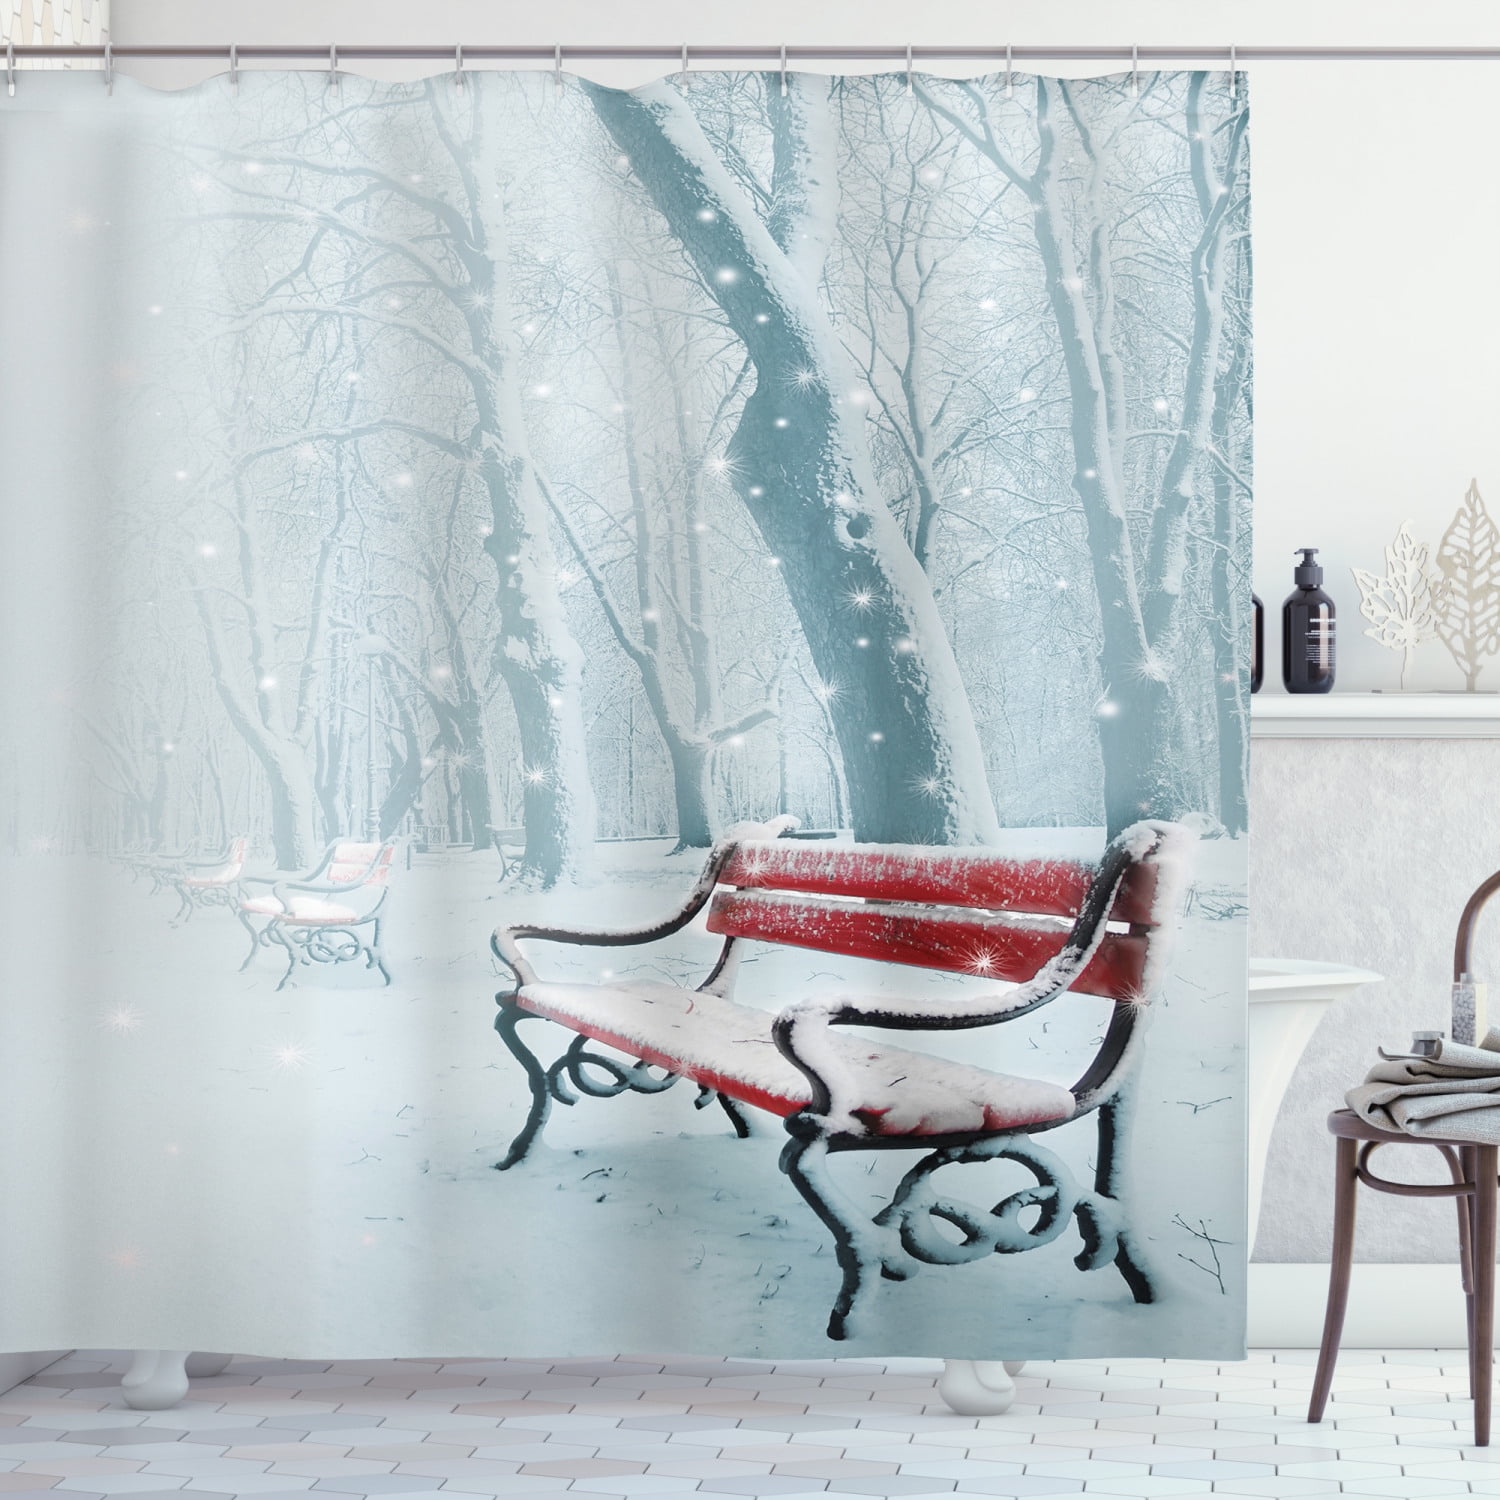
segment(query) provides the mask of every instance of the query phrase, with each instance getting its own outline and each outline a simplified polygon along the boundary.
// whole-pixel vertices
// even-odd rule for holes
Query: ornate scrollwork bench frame
[[[767,1018],[776,1047],[805,1077],[811,1098],[783,1118],[788,1138],[779,1165],[832,1236],[842,1280],[827,1326],[830,1339],[844,1340],[862,1291],[874,1275],[903,1282],[924,1265],[954,1265],[1048,1245],[1076,1222],[1082,1244],[1073,1261],[1083,1271],[1114,1265],[1138,1304],[1155,1300],[1151,1277],[1129,1234],[1121,1198],[1121,1152],[1132,1104],[1131,1080],[1142,1039],[1146,1003],[1159,986],[1181,903],[1192,833],[1173,824],[1143,821],[1112,839],[1096,870],[1073,869],[1082,894],[1071,901],[1072,925],[1031,973],[988,969],[989,977],[1022,979],[1009,991],[949,999],[892,1000],[810,995]],[[1050,1002],[1069,989],[1110,995],[1116,1002],[1098,1052],[1071,1089],[1073,1108],[1062,1116],[1016,1127],[948,1133],[877,1134],[850,1112],[841,1081],[820,1041],[834,1025],[903,1030],[969,1029],[1013,1020]],[[525,1071],[532,1097],[527,1119],[496,1168],[506,1171],[525,1159],[556,1102],[667,1091],[683,1076],[698,1084],[697,1107],[719,1102],[741,1138],[750,1134],[742,1105],[768,1106],[717,1073],[660,1055],[629,1060],[609,1055],[582,1029],[552,1064],[544,1065],[517,1034],[522,1020],[554,1019],[527,1009],[527,988],[539,979],[518,944],[528,939],[597,946],[651,943],[683,929],[713,897],[747,879],[760,886],[776,886],[777,847],[728,844],[715,848],[683,906],[660,924],[628,932],[570,931],[527,926],[496,929],[492,949],[516,976],[516,987],[498,995],[497,1033]],[[920,1151],[883,1208],[873,1216],[851,1203],[828,1170],[830,1157],[847,1151]],[[1021,1165],[1036,1179],[987,1209],[952,1197],[934,1180],[943,1169],[1004,1160]],[[1091,1114],[1096,1119],[1097,1149],[1092,1186],[1080,1186],[1061,1157],[1031,1138]],[[718,960],[697,991],[723,997],[731,985],[739,942],[758,935],[754,922],[738,925],[722,894],[711,907],[709,929],[726,935]],[[931,904],[871,896],[865,881],[865,904],[829,909],[864,917],[873,932],[900,921],[905,939]],[[812,930],[779,939],[806,947],[878,957],[868,940],[821,942]],[[1132,983],[1108,977],[1111,961],[1122,953],[1134,963]],[[1060,866],[1041,862],[1031,888],[1039,892]],[[1049,892],[1032,907],[1056,913],[1056,895]],[[960,968],[934,952],[924,967]],[[846,854],[882,856],[878,846],[856,846]],[[795,884],[793,890],[830,892],[832,884]],[[898,961],[925,963],[907,944]],[[1006,912],[1028,910],[1020,898]]]

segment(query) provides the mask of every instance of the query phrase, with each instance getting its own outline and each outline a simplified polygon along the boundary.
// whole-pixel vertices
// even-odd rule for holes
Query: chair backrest
[[[244,866],[247,854],[248,840],[246,836],[238,836],[231,841],[225,867],[221,874],[223,879],[230,880],[238,878]]]
[[[1061,950],[1098,871],[1086,863],[1053,859],[1017,860],[979,849],[811,844],[777,840],[739,844],[720,873],[706,926],[715,933],[996,979],[1025,981]],[[1154,922],[1157,868],[1148,855],[1127,868],[1107,917],[1112,926],[1072,989],[1125,1001],[1140,998]]]
[[[326,879],[332,883],[350,883],[362,880],[382,850],[381,843],[338,842],[334,846],[325,871]]]

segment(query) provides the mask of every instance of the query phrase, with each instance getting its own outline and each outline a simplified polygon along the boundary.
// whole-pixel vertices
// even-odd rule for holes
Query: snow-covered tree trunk
[[[828,161],[826,104],[799,78],[773,117],[778,160],[797,166],[778,175],[786,186],[768,227],[714,153],[686,102],[665,82],[628,93],[586,85],[598,116],[617,142],[749,354],[758,378],[727,451],[732,482],[776,560],[830,701],[849,786],[856,837],[866,840],[929,843],[976,843],[994,839],[998,831],[970,706],[926,578],[876,485],[846,359],[818,297],[817,275],[832,227],[837,192]]]
[[[563,612],[544,496],[531,454],[520,401],[517,362],[510,326],[503,206],[496,208],[497,163],[487,152],[482,107],[474,103],[470,140],[457,139],[433,95],[433,115],[459,174],[466,211],[453,217],[453,249],[465,271],[463,295],[455,300],[463,314],[474,357],[468,371],[476,409],[477,471],[489,497],[493,528],[483,544],[497,566],[499,630],[494,659],[514,707],[522,762],[525,847],[518,871],[519,879],[547,887],[578,870],[587,860],[595,835],[595,804],[588,771],[582,697],[582,656]]]
[[[1234,564],[1241,551],[1239,544],[1242,502],[1231,442],[1233,419],[1246,393],[1243,388],[1249,368],[1248,341],[1244,341],[1219,378],[1212,424],[1215,523],[1210,567],[1212,619],[1210,627],[1215,652],[1214,690],[1218,735],[1218,795],[1220,820],[1231,834],[1245,832],[1248,826],[1249,703],[1245,668],[1249,623],[1249,579],[1235,574]]]
[[[318,846],[317,817],[318,795],[304,749],[278,731],[279,706],[273,696],[276,687],[262,675],[252,693],[242,688],[228,669],[221,628],[204,588],[198,587],[194,595],[204,628],[215,687],[229,718],[264,771],[269,794],[272,839],[277,868],[288,871],[305,869],[313,862]]]

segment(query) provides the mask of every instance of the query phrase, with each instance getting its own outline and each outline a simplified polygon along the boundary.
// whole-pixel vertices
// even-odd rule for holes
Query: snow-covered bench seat
[[[782,1117],[789,1137],[780,1165],[833,1236],[844,1280],[829,1321],[829,1337],[843,1339],[859,1288],[876,1272],[901,1281],[925,1263],[951,1264],[1047,1244],[1076,1219],[1084,1244],[1075,1261],[1082,1270],[1115,1263],[1136,1301],[1152,1300],[1151,1280],[1130,1245],[1117,1196],[1123,1113],[1145,1005],[1157,990],[1176,923],[1193,835],[1175,824],[1142,821],[1113,839],[1097,866],[1062,860],[1015,860],[990,851],[761,840],[718,845],[682,908],[657,925],[629,932],[502,927],[493,936],[494,951],[516,976],[515,988],[498,996],[497,1030],[528,1076],[532,1099],[526,1123],[498,1167],[504,1171],[524,1159],[555,1101],[664,1090],[684,1078],[699,1086],[699,1106],[718,1101],[742,1136],[749,1135],[744,1106]],[[921,1053],[835,1028],[950,1030],[1003,1024],[1071,990],[1116,1002],[1096,1056],[1071,1088]],[[997,980],[983,993],[908,999],[843,993],[792,995],[776,1013],[736,1002],[730,993],[740,945],[748,939]],[[519,945],[529,939],[602,946],[652,942],[684,928],[707,905],[706,929],[725,938],[716,963],[696,990],[656,981],[552,982],[541,979]],[[925,1152],[874,1218],[850,1204],[827,1170],[829,1152],[894,1148]],[[1002,1158],[1020,1164],[1037,1179],[988,1209],[965,1206],[931,1181],[941,1167]],[[1064,1163],[1030,1137],[1093,1113],[1099,1146],[1092,1190],[1080,1190]],[[545,1067],[520,1039],[517,1027],[528,1018],[549,1019],[575,1033],[564,1054]]]

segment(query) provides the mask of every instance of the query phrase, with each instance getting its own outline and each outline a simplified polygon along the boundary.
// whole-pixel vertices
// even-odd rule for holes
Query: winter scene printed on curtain
[[[0,1034],[3,1224],[0,1347],[220,1348],[324,1356],[642,1353],[1235,1356],[1243,1342],[1244,865],[1251,384],[1247,99],[1226,74],[1190,72],[1086,80],[696,73],[621,92],[565,75],[473,72],[399,84],[315,73],[250,72],[171,95],[86,77],[29,75],[0,105],[3,575]]]

